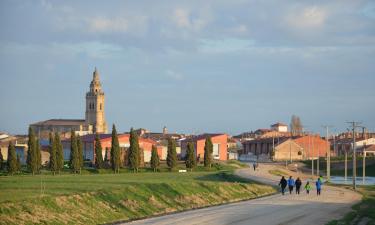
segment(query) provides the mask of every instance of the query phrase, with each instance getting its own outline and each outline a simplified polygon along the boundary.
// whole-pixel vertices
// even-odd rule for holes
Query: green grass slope
[[[131,173],[111,174],[65,175],[55,176],[50,175],[28,176],[0,176],[0,224],[90,224],[107,223],[115,221],[136,219],[173,212],[254,198],[276,192],[272,187],[251,182],[233,175],[232,170],[202,171],[187,173],[167,172],[155,173],[147,172],[135,174]],[[223,166],[228,170],[228,165]]]

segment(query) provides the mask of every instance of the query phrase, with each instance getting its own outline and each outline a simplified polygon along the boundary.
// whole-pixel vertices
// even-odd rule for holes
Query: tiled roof
[[[185,141],[192,141],[194,142],[199,140],[206,139],[208,137],[212,137],[210,138],[217,136],[224,135],[226,134],[220,133],[215,133],[209,134],[211,133],[206,133],[204,134],[198,135],[189,137],[184,140]]]
[[[52,125],[56,126],[61,125],[59,126],[67,125],[65,126],[74,125],[83,125],[85,124],[85,120],[81,119],[49,119],[51,120],[41,121],[36,123],[30,124],[33,125]]]
[[[271,127],[280,126],[288,126],[286,124],[278,122],[278,123],[271,125]]]

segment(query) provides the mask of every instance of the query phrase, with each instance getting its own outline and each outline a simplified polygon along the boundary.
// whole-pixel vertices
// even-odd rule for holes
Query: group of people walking
[[[291,175],[287,181],[283,175],[279,183],[279,186],[281,186],[281,192],[284,196],[286,187],[288,186],[289,190],[289,192],[291,195],[295,186],[296,194],[300,194],[300,190],[302,185],[302,182],[300,178],[298,177],[295,181]],[[321,194],[321,188],[323,183],[321,177],[319,177],[315,183],[316,188],[317,192],[317,196]],[[305,188],[307,194],[309,194],[312,188],[309,181],[307,181],[304,187],[304,190]]]

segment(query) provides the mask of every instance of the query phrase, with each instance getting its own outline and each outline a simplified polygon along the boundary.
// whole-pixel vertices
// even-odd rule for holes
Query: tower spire
[[[99,73],[96,66],[95,65],[95,69],[93,73],[93,80],[99,80]]]

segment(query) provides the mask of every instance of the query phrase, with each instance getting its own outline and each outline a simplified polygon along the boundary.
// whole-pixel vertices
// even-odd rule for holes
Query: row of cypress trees
[[[58,133],[50,133],[49,140],[50,144],[49,149],[50,154],[49,167],[53,174],[60,173],[64,169],[63,147]],[[33,130],[29,127],[29,135],[27,161],[27,166],[29,170],[33,175],[40,172],[41,164],[41,156],[39,140],[35,136]],[[81,139],[75,135],[74,130],[71,133],[71,151],[69,165],[73,172],[74,173],[81,173],[83,166],[83,145]],[[134,172],[138,172],[141,164],[141,150],[139,146],[138,136],[132,128],[130,134],[130,146],[128,150],[128,165]],[[120,148],[116,128],[113,124],[112,133],[112,140],[110,154],[111,155],[110,160],[111,167],[114,173],[119,173],[121,164],[120,155]],[[8,149],[8,154],[7,167],[10,174],[20,171],[20,157],[16,154],[14,145],[10,142]],[[170,138],[168,139],[167,156],[167,165],[170,170],[173,170],[177,165],[176,141]],[[191,170],[196,167],[197,162],[196,161],[194,145],[193,143],[189,142],[187,146],[187,151],[185,163],[186,167]],[[210,137],[207,137],[205,141],[204,154],[204,167],[211,167],[212,161],[213,145]],[[102,157],[97,157],[102,155],[102,148],[99,135],[97,133],[95,140],[95,166],[99,169],[104,167],[104,161]],[[152,146],[150,166],[156,172],[160,164],[160,160],[158,155],[156,146]],[[0,168],[3,164],[3,158],[0,151]]]
[[[55,176],[56,172],[60,174],[61,170],[63,170],[64,166],[63,149],[63,147],[60,139],[60,135],[58,133],[52,134],[54,133],[50,133],[49,138],[49,144],[50,142],[49,149],[50,156],[49,161],[49,168]]]

